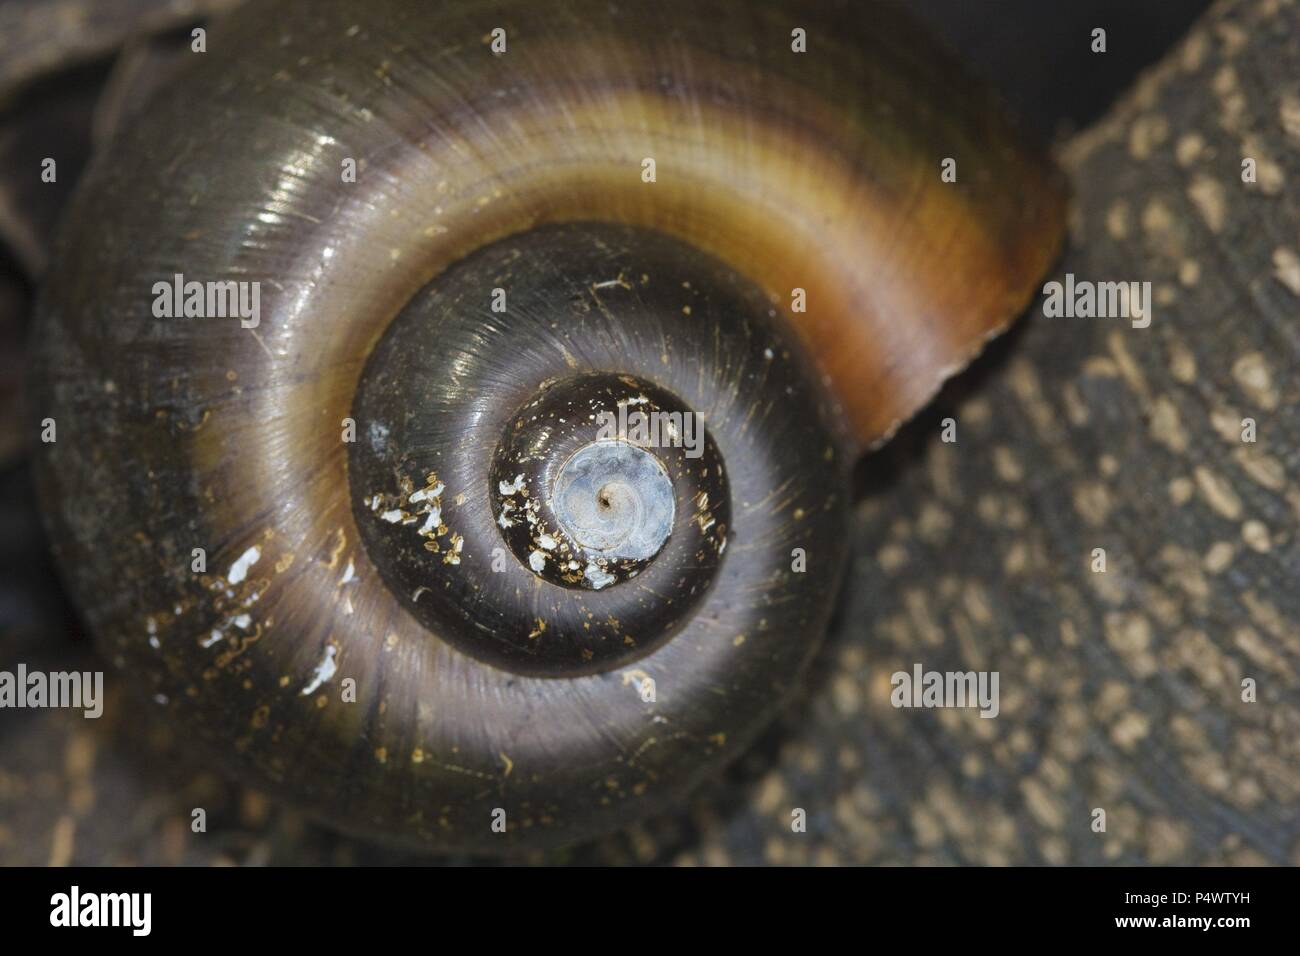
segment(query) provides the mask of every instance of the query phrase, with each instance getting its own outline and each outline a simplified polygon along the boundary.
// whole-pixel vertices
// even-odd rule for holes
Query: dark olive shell
[[[429,848],[492,851],[577,840],[662,808],[744,746],[774,712],[820,641],[844,553],[845,473],[856,451],[884,437],[1013,316],[1060,245],[1062,198],[1050,169],[1022,148],[989,100],[892,9],[854,2],[745,4],[720,0],[642,4],[379,0],[250,3],[210,33],[206,52],[94,164],[71,207],[41,304],[34,354],[33,415],[57,420],[58,441],[41,449],[39,489],[68,586],[105,652],[180,725],[246,777],[346,829]],[[705,420],[704,465],[662,448],[587,451],[590,431],[556,434],[564,412],[613,397]],[[176,278],[260,289],[257,321],[158,314],[156,298]],[[535,518],[568,528],[564,569],[532,558],[541,543],[501,524],[520,475],[552,498]],[[605,533],[632,514],[636,548]],[[957,182],[940,179],[945,158],[956,160]],[[507,310],[492,310],[493,288],[506,290]]]

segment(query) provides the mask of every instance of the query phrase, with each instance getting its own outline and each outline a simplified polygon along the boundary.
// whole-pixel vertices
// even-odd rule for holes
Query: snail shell
[[[777,708],[822,637],[843,558],[848,470],[859,450],[887,436],[1021,307],[1059,246],[1063,203],[1052,172],[1019,146],[986,98],[887,7],[673,2],[654,7],[329,0],[248,5],[208,39],[210,51],[96,162],[72,205],[40,309],[34,409],[60,424],[38,467],[44,507],[69,588],[108,655],[237,773],[347,830],[428,848],[493,852],[572,841],[665,807],[748,742]],[[187,281],[257,283],[259,320],[156,316],[155,297],[179,274]],[[596,427],[617,410],[646,409],[698,442],[649,441]],[[941,181],[943,158],[957,158],[957,183]],[[791,50],[792,29],[805,30],[811,53]]]

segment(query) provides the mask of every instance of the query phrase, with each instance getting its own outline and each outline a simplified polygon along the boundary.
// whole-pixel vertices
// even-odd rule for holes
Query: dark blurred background
[[[903,0],[902,5],[919,16],[983,77],[992,83],[1026,124],[1046,138],[1061,139],[1093,122],[1132,82],[1137,73],[1160,58],[1201,12],[1211,5],[1210,0]],[[1107,31],[1107,52],[1099,57],[1091,52],[1092,30],[1098,26]]]

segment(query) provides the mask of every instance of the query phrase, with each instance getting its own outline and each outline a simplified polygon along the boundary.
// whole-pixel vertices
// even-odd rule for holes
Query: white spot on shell
[[[533,571],[539,573],[543,571],[545,566],[546,556],[541,550],[533,550],[529,556],[529,564]]]
[[[598,590],[615,582],[614,576],[610,574],[596,564],[589,562],[586,567],[584,574],[594,589]]]
[[[248,548],[231,566],[227,575],[227,579],[230,584],[237,584],[244,581],[251,566],[257,563],[261,556],[261,550],[259,546],[255,545]]]
[[[305,696],[313,693],[324,683],[330,680],[336,671],[337,667],[334,659],[337,651],[333,645],[326,645],[325,656],[317,666],[311,680],[303,689],[301,694]]]
[[[441,523],[441,509],[437,507],[433,507],[427,514],[426,520],[422,527],[419,529],[418,533],[426,536],[431,532],[436,530]]]

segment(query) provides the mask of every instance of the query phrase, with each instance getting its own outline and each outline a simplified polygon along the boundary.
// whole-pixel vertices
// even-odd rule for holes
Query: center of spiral
[[[588,553],[612,560],[646,561],[659,552],[671,533],[676,510],[672,480],[654,455],[643,449],[614,439],[585,444],[564,463],[556,477],[552,494],[556,516],[561,529]]]
[[[546,381],[512,416],[493,455],[488,488],[493,516],[500,534],[521,565],[542,580],[567,589],[602,591],[637,577],[658,564],[661,575],[680,563],[698,562],[700,553],[720,557],[725,540],[727,495],[719,453],[697,415],[676,396],[648,380],[630,374],[590,373]]]

